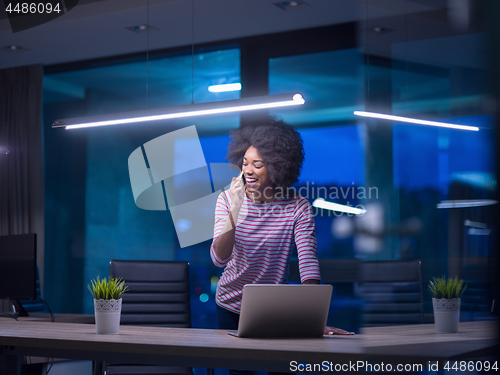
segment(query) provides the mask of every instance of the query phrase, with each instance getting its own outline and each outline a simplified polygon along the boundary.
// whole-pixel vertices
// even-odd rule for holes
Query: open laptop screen
[[[327,319],[333,287],[331,285],[303,284],[296,285],[280,284],[250,284],[244,286],[237,337],[319,337],[323,335]]]

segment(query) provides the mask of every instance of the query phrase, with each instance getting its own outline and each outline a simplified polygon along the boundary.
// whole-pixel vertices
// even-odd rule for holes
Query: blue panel
[[[337,126],[335,127],[308,129],[301,129],[300,132],[303,138],[306,156],[299,184],[311,183],[313,182],[318,186],[327,186],[331,185],[350,186],[353,182],[355,186],[364,186],[365,182],[365,159],[363,139],[364,126]]]

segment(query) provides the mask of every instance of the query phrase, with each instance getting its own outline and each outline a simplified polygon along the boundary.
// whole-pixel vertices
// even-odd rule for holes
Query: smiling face
[[[246,188],[247,196],[253,200],[261,202],[270,201],[274,199],[274,189],[269,177],[269,172],[257,149],[252,146],[250,146],[247,150],[243,158],[242,170],[244,174],[246,182]]]

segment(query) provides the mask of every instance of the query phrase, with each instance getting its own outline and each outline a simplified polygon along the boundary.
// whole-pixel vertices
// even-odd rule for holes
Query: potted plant
[[[432,301],[433,301],[434,320],[437,333],[454,333],[458,332],[458,327],[460,312],[460,299],[467,286],[463,284],[463,280],[456,278],[458,277],[445,279],[445,277],[433,278],[429,285],[429,289],[433,295]]]
[[[118,278],[109,277],[110,280],[97,278],[92,280],[88,287],[94,299],[94,305],[96,329],[96,334],[119,334],[120,317],[121,315],[122,296],[129,288],[125,286],[125,282]]]

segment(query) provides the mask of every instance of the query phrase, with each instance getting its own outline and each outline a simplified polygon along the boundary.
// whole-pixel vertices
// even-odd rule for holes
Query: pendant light
[[[365,111],[354,111],[353,114],[357,116],[380,119],[398,122],[410,123],[414,124],[431,126],[442,127],[460,130],[479,131],[478,127],[439,122],[407,117],[391,115],[377,112]],[[370,107],[370,60],[369,49],[368,26],[368,1],[366,4],[366,32],[367,68],[367,87],[368,107]],[[405,76],[406,84],[406,90],[408,90],[408,24],[406,2],[404,2],[404,7],[405,43],[405,52],[406,72]]]
[[[381,119],[389,120],[399,122],[411,123],[415,124],[432,126],[449,128],[461,130],[478,131],[479,127],[461,125],[448,123],[439,122],[413,118],[398,116],[390,115],[374,112],[358,111],[354,111],[354,115],[365,117]]]
[[[362,209],[357,207],[348,206],[332,202],[327,201],[322,198],[317,198],[312,204],[312,206],[323,209],[351,214],[358,215],[364,215],[367,211],[366,209]]]
[[[142,110],[110,114],[55,120],[51,127],[56,128],[62,127],[66,129],[74,129],[90,127],[146,122],[207,115],[263,109],[288,106],[303,105],[305,101],[301,94],[296,92],[292,93],[262,96],[214,102],[200,103],[194,104],[194,0],[193,0],[192,15],[192,99],[191,104],[178,106],[152,109],[148,109],[148,76],[146,80],[146,109]],[[147,31],[147,68],[148,70],[149,48],[149,29]],[[147,16],[149,28],[149,0]]]
[[[304,104],[305,101],[300,93],[290,93],[286,94],[281,94],[214,102],[183,105],[179,106],[135,111],[75,118],[54,121],[52,128],[63,127],[68,129],[134,123],[163,120],[178,118],[208,115],[270,108],[299,105]]]

